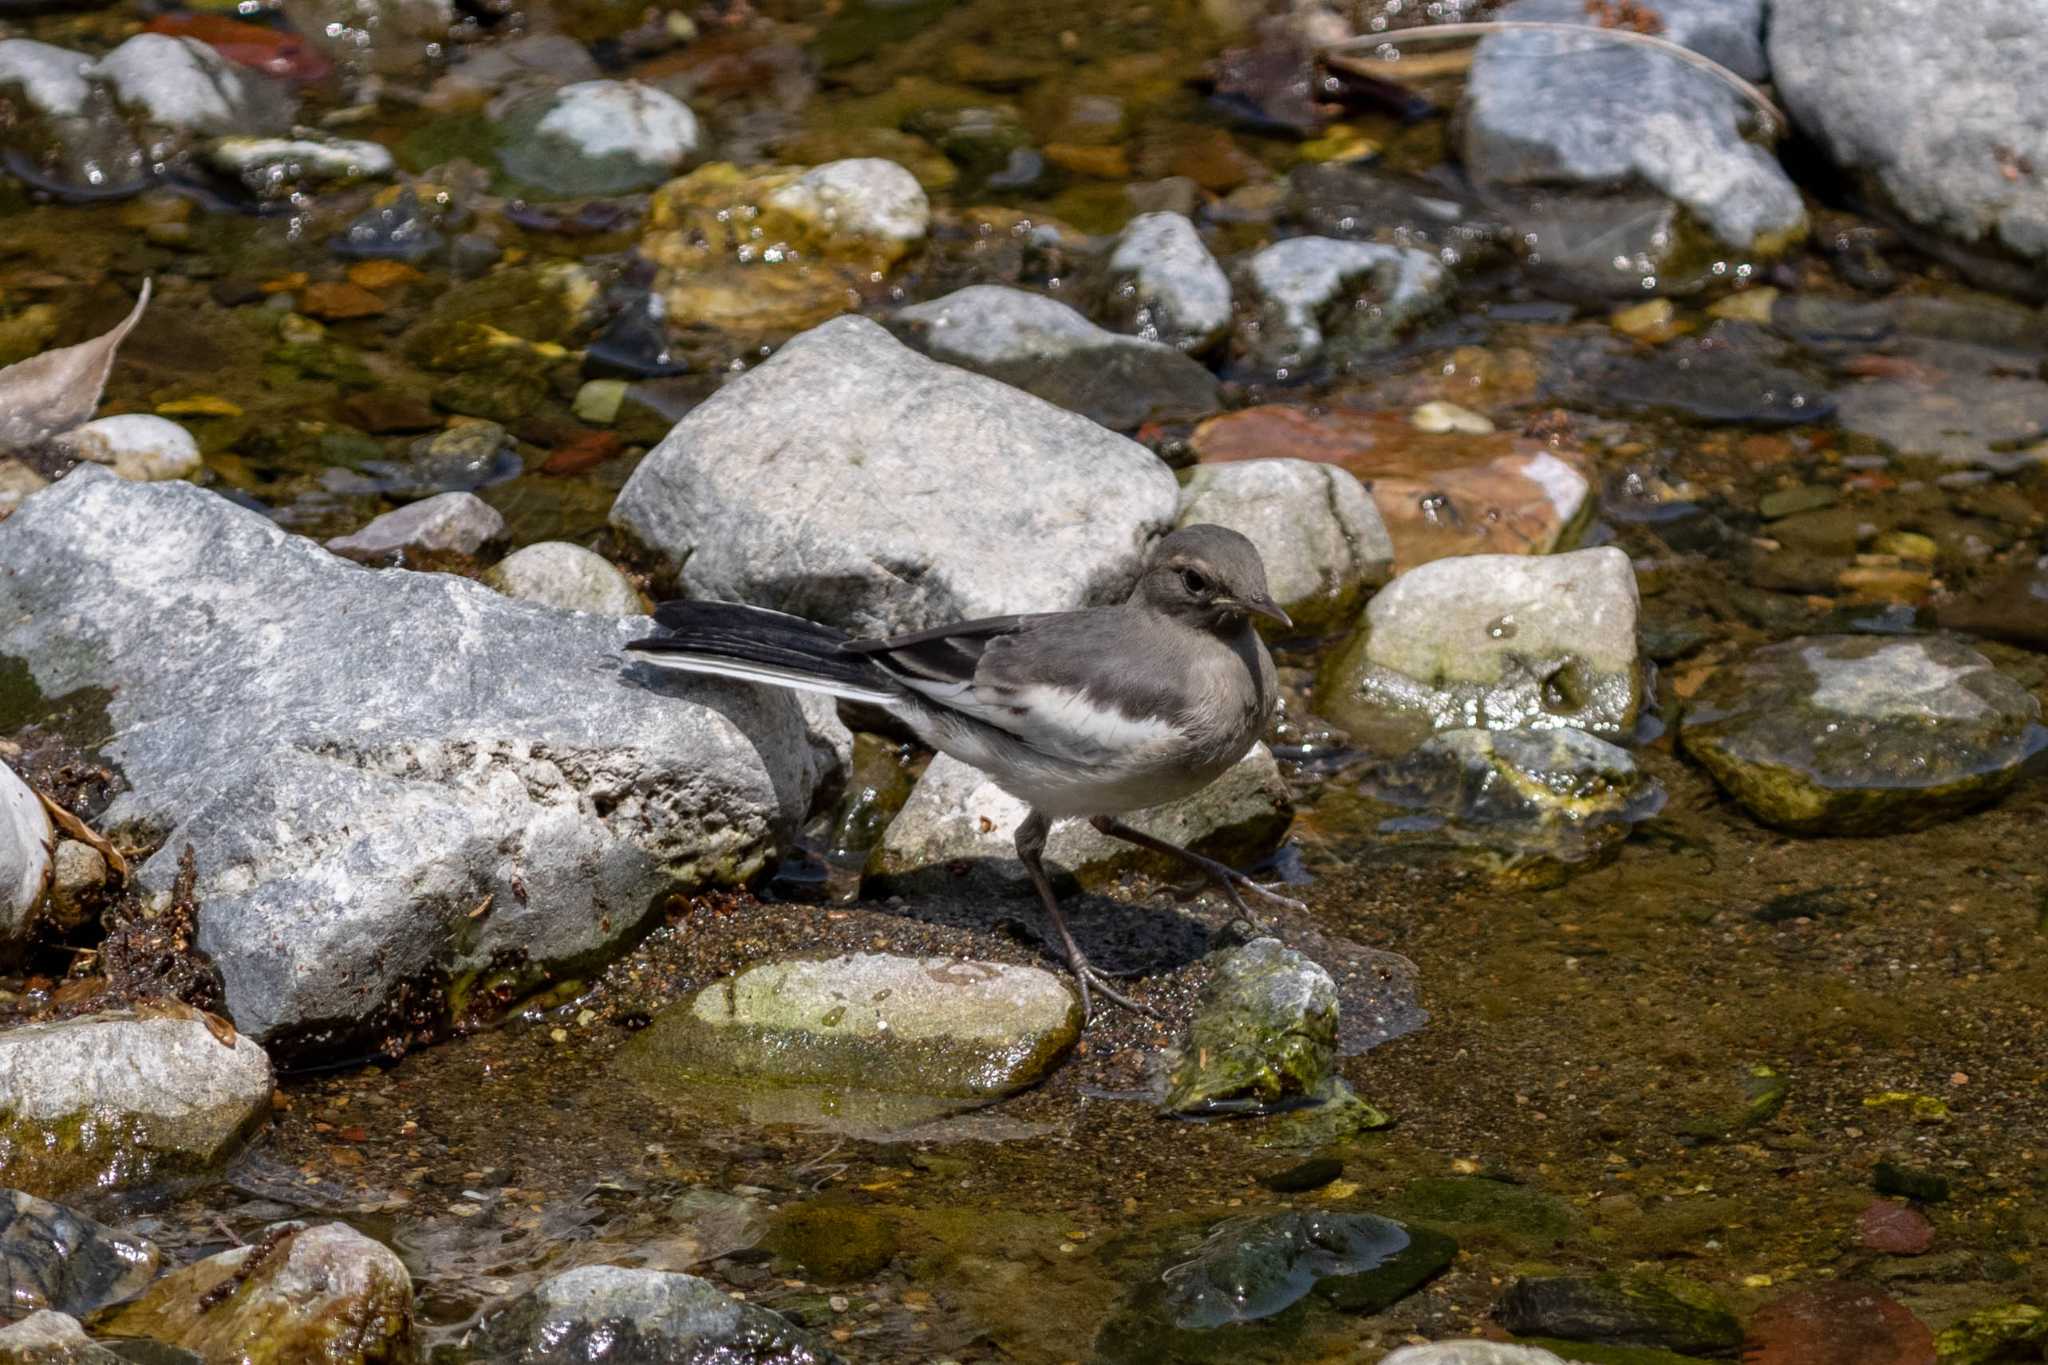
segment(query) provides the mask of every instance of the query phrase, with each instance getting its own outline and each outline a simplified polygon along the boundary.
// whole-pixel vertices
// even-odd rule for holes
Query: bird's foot
[[[1257,882],[1248,875],[1219,863],[1212,872],[1213,879],[1239,917],[1255,927],[1263,928],[1260,920],[1248,907],[1239,891],[1241,887],[1270,902],[1297,912],[1306,912],[1307,907],[1305,903],[1277,892],[1267,885]]]
[[[1079,990],[1084,1028],[1093,1020],[1093,994],[1098,994],[1119,1007],[1163,1023],[1165,1017],[1157,1010],[1136,1001],[1116,988],[1107,974],[1096,968],[1077,952],[1070,958],[1069,965]]]

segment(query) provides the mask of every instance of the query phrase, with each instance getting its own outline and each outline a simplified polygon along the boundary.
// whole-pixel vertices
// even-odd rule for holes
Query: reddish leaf
[[[622,440],[614,431],[592,430],[574,437],[557,446],[549,455],[541,467],[541,472],[552,475],[572,475],[586,471],[602,463],[616,453],[622,445]]]
[[[158,16],[145,26],[149,32],[192,38],[213,48],[229,61],[284,79],[311,83],[322,79],[332,71],[332,62],[296,35],[216,15],[180,13]]]

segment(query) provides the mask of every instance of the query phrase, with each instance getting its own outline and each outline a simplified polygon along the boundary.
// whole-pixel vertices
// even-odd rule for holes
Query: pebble
[[[646,609],[641,594],[618,568],[592,550],[567,542],[541,542],[520,548],[485,572],[482,582],[511,598],[539,603],[561,610],[617,617],[638,616]]]
[[[1435,434],[1451,432],[1479,435],[1491,434],[1496,428],[1491,420],[1456,404],[1445,401],[1433,401],[1419,406],[1410,414],[1410,421],[1419,430]]]
[[[82,458],[111,466],[118,476],[138,483],[189,478],[204,466],[198,443],[182,425],[151,414],[126,414],[95,419],[65,433],[62,440]]]
[[[1264,1113],[1321,1095],[1334,1074],[1339,1002],[1333,980],[1321,966],[1273,938],[1261,938],[1219,955],[1176,1055],[1170,1057],[1162,1112],[1177,1114]]]
[[[327,548],[335,553],[361,560],[382,560],[412,549],[473,555],[486,543],[504,536],[506,526],[503,515],[472,493],[459,491],[439,494],[381,515],[356,532],[326,541]]]
[[[1889,1255],[1908,1256],[1920,1255],[1931,1248],[1935,1231],[1932,1223],[1922,1213],[1908,1205],[1878,1199],[1865,1208],[1857,1222],[1857,1243],[1865,1249]]]

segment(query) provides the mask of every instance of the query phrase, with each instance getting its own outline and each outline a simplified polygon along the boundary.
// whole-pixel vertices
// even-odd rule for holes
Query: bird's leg
[[[1092,816],[1090,822],[1099,832],[1154,852],[1178,858],[1201,870],[1217,885],[1238,915],[1250,924],[1255,933],[1263,931],[1263,925],[1245,903],[1239,892],[1240,887],[1276,904],[1298,911],[1306,911],[1306,905],[1298,900],[1280,894],[1228,865],[1167,841],[1145,833],[1109,816]]]
[[[1134,1012],[1156,1019],[1161,1017],[1157,1012],[1132,1000],[1117,990],[1100,971],[1091,965],[1070,932],[1041,861],[1051,822],[1040,812],[1033,809],[1016,831],[1015,843],[1018,854],[1040,898],[1048,920],[1062,947],[1079,989],[1085,1025],[1092,1016],[1091,987],[1116,1004]]]

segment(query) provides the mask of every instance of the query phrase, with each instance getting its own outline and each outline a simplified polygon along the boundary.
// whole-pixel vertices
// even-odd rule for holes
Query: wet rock
[[[1133,217],[1119,233],[1107,264],[1111,278],[1110,308],[1136,335],[1192,352],[1200,352],[1222,338],[1233,320],[1230,282],[1190,220],[1180,213],[1152,212]]]
[[[387,202],[375,202],[347,224],[340,235],[330,240],[329,251],[338,256],[354,259],[372,259],[417,262],[431,257],[447,246],[447,239],[437,226],[437,215],[421,203],[414,188],[407,186]]]
[[[5,116],[0,145],[19,158],[12,168],[19,176],[26,167],[43,186],[82,197],[116,196],[139,191],[150,181],[150,163],[103,81],[98,79],[93,60],[84,54],[29,39],[0,39],[0,114]]]
[[[632,81],[599,80],[580,81],[517,103],[504,117],[497,155],[504,172],[525,187],[556,197],[621,194],[654,187],[678,172],[700,149],[699,121],[687,105],[664,91]]]
[[[1430,842],[1447,841],[1455,847],[1477,852],[1488,871],[1524,885],[1555,884],[1571,869],[1612,858],[1634,825],[1655,815],[1664,805],[1664,792],[1627,751],[1575,728],[1536,730],[1455,729],[1437,733],[1396,762],[1370,775],[1365,786],[1372,796],[1408,814],[1381,826],[1381,834]]]
[[[1824,7],[1773,15],[1769,42],[1773,77],[1794,119],[1853,179],[1918,233],[1967,249],[1965,260],[1985,282],[2008,286],[2015,281],[1997,263],[2019,263],[2031,269],[2036,289],[2048,255],[2048,186],[2036,172],[2048,162],[2048,96],[2032,75],[2048,57],[2048,38],[1993,0],[1973,0],[1946,14],[1939,32],[1916,33],[1904,27],[1920,13],[1906,0],[1879,0],[1837,12]],[[1978,93],[1988,89],[2012,92],[1987,106]],[[1911,120],[1894,116],[1901,107],[1917,111]]]
[[[1260,1185],[1279,1193],[1302,1193],[1319,1189],[1330,1184],[1342,1175],[1344,1168],[1343,1160],[1333,1157],[1317,1157],[1260,1177]]]
[[[1839,388],[1836,420],[1845,430],[1878,440],[1901,454],[1931,458],[1947,464],[2011,472],[2039,466],[2048,457],[2039,438],[2048,428],[2048,384],[2034,372],[2034,362],[2003,349],[1951,341],[1907,337],[1885,347],[1886,369]]]
[[[1867,1206],[1857,1219],[1857,1242],[1863,1249],[1890,1255],[1911,1256],[1923,1254],[1933,1245],[1934,1227],[1925,1215],[1910,1206],[1878,1199]]]
[[[765,203],[833,238],[849,238],[893,244],[900,251],[923,239],[930,225],[930,203],[916,177],[896,162],[878,157],[854,157],[831,162],[810,169],[768,193]]]
[[[1936,1337],[1936,1357],[1944,1365],[1986,1365],[1999,1360],[2024,1357],[2021,1352],[2048,1339],[2048,1312],[2031,1305],[2015,1303],[1980,1310],[1958,1319]]]
[[[1289,174],[1290,214],[1318,234],[1336,238],[1376,240],[1429,252],[1447,266],[1485,263],[1504,255],[1508,228],[1476,203],[1468,188],[1401,177],[1374,163],[1323,162],[1300,165]]]
[[[80,1213],[17,1190],[0,1190],[0,1317],[48,1310],[80,1317],[136,1296],[155,1278],[161,1257],[158,1248],[146,1239],[124,1235]]]
[[[1519,233],[1534,235],[1533,249],[1544,267],[1556,269],[1559,254],[1582,267],[1569,273],[1575,287],[1639,298],[1650,278],[1662,289],[1696,287],[1711,278],[1710,265],[1730,249],[1758,260],[1777,255],[1805,232],[1805,214],[1799,192],[1767,148],[1747,141],[1742,132],[1755,114],[1739,95],[1707,73],[1639,46],[1550,33],[1514,32],[1488,36],[1476,50],[1459,119],[1460,157],[1484,197]],[[1695,0],[1657,6],[1662,38],[1693,48],[1754,81],[1764,77],[1761,0]],[[1653,228],[1621,247],[1611,234],[1601,252],[1571,250],[1570,209],[1551,202],[1560,198],[1603,208],[1612,227],[1641,217]],[[1600,23],[1576,0],[1520,0],[1500,18],[1584,25]],[[1649,192],[1637,214],[1617,210],[1613,196]],[[1659,199],[1684,210],[1672,216]]]
[[[250,193],[262,199],[282,198],[299,191],[330,188],[389,177],[397,167],[391,152],[379,143],[300,134],[289,137],[230,136],[217,139],[205,148],[205,159],[216,169],[237,179]]]
[[[182,426],[167,419],[146,414],[127,414],[95,419],[64,434],[62,441],[78,457],[110,466],[122,478],[140,482],[189,478],[203,467],[198,443]]]
[[[497,422],[479,418],[466,421],[411,442],[404,461],[365,460],[361,468],[376,477],[379,490],[400,498],[430,499],[446,492],[468,492],[515,478],[524,466],[507,429]]]
[[[1679,736],[1684,749],[1757,818],[1776,827],[1803,833],[1877,833],[1925,827],[1994,800],[2017,779],[2024,761],[2041,746],[2039,702],[1965,643],[1946,637],[1813,636],[1773,644],[1715,672],[1688,705]]]
[[[315,1360],[340,1365],[402,1365],[414,1359],[411,1278],[397,1255],[343,1223],[275,1225],[254,1243],[214,1255],[166,1275],[139,1297],[96,1325],[109,1336],[143,1336],[194,1351],[207,1360],[231,1360],[266,1365]]]
[[[1427,1345],[1405,1346],[1384,1357],[1380,1365],[1569,1365],[1565,1358],[1539,1347],[1474,1339],[1436,1342]]]
[[[181,1006],[80,1017],[62,1022],[26,1025],[0,1033],[0,1182],[46,1197],[59,1197],[71,1190],[133,1186],[172,1173],[203,1170],[232,1155],[268,1112],[272,1088],[271,1065],[263,1049],[245,1037],[224,1043],[198,1012]]]
[[[479,1340],[480,1359],[521,1361],[533,1365],[567,1365],[600,1360],[612,1365],[668,1365],[672,1362],[717,1362],[721,1365],[824,1365],[839,1358],[776,1313],[734,1299],[708,1282],[688,1274],[600,1265],[582,1267],[547,1280],[487,1323]]]
[[[1338,1002],[1334,981],[1318,964],[1273,938],[1262,938],[1221,955],[1199,1001],[1188,1032],[1169,1071],[1162,1111],[1177,1114],[1257,1113],[1306,1102],[1324,1089],[1335,1067]]]
[[[1456,1254],[1456,1245],[1448,1237],[1369,1214],[1312,1211],[1232,1218],[1219,1224],[1192,1254],[1173,1258],[1159,1274],[1147,1278],[1097,1339],[1094,1358],[1109,1362],[1242,1360],[1255,1342],[1268,1348],[1298,1320],[1289,1312],[1313,1297],[1341,1311],[1370,1315],[1391,1306],[1441,1272]]]
[[[1239,346],[1247,366],[1283,378],[1298,377],[1304,368],[1386,349],[1405,326],[1441,306],[1454,286],[1450,274],[1432,255],[1415,249],[1318,237],[1302,237],[1275,243],[1256,252],[1245,267],[1245,283],[1252,309],[1239,331]]]
[[[506,522],[498,511],[470,492],[449,492],[436,495],[379,516],[359,531],[327,541],[327,548],[337,554],[361,560],[382,561],[412,549],[473,555],[485,544],[504,535]]]
[[[870,890],[914,894],[948,888],[1024,896],[1031,894],[1029,878],[1015,854],[1014,833],[1028,813],[1028,806],[969,765],[943,754],[933,759],[867,863]],[[1253,864],[1276,850],[1290,826],[1293,806],[1273,755],[1262,743],[1202,791],[1180,801],[1131,813],[1127,821],[1136,829],[1237,866]],[[1188,875],[1184,864],[1101,834],[1084,821],[1068,820],[1054,826],[1043,859],[1054,884],[1101,889],[1133,871],[1176,880]]]
[[[484,573],[482,582],[511,598],[541,603],[562,610],[622,617],[640,615],[645,609],[640,593],[617,567],[591,550],[565,542],[541,542],[521,548]]]
[[[1622,550],[1606,547],[1541,558],[1489,555],[1438,560],[1396,577],[1368,606],[1358,638],[1326,666],[1320,706],[1355,733],[1456,729],[1521,730],[1573,728],[1610,739],[1632,734],[1643,702],[1644,684],[1636,634],[1638,599],[1633,566]]]
[[[1170,526],[1178,510],[1178,486],[1152,453],[1077,416],[994,381],[922,358],[869,321],[849,317],[808,332],[693,410],[636,469],[612,509],[612,523],[677,568],[688,595],[774,607],[864,633],[910,631],[968,617],[1072,608],[1125,596],[1150,541]],[[903,517],[905,489],[922,489],[915,520]]]
[[[447,574],[367,573],[215,495],[185,484],[131,485],[84,465],[0,525],[0,655],[26,660],[37,688],[54,697],[88,686],[109,689],[109,723],[130,788],[102,816],[103,831],[165,849],[140,869],[145,888],[166,890],[187,842],[196,850],[200,948],[222,971],[228,1009],[243,1033],[303,1054],[391,1038],[389,1009],[420,1009],[412,984],[445,973],[454,1010],[481,978],[530,983],[626,941],[670,891],[744,881],[769,862],[838,766],[843,731],[826,711],[753,689],[711,683],[656,686],[610,662],[646,625],[542,611]]]
[[[1873,1169],[1873,1185],[1878,1193],[1903,1197],[1922,1203],[1938,1203],[1947,1201],[1952,1193],[1948,1176],[1924,1168],[1889,1160],[1880,1160]]]
[[[1040,1080],[1075,1041],[1081,1023],[1078,999],[1067,985],[1047,970],[1006,964],[871,953],[763,964],[702,989],[691,1001],[664,1010],[632,1045],[631,1070],[675,1081],[730,1079],[972,1100],[1009,1094]]]
[[[293,104],[283,86],[222,57],[216,50],[194,39],[147,32],[133,36],[98,61],[93,70],[94,78],[104,82],[116,103],[139,125],[146,145],[176,145],[179,138],[282,132],[289,122]]]
[[[57,835],[36,793],[5,764],[0,762],[0,951],[18,950],[29,938],[35,914],[53,880]]]
[[[1743,1356],[1746,1365],[1933,1365],[1937,1357],[1933,1333],[1902,1305],[1867,1286],[1836,1282],[1796,1290],[1759,1309],[1752,1318]]]
[[[125,1358],[87,1337],[80,1323],[66,1314],[45,1309],[32,1312],[23,1319],[0,1328],[0,1365],[121,1365]]]
[[[1944,628],[2017,644],[2038,651],[2048,651],[2048,555],[2032,564],[1995,579],[1937,609],[1937,619]]]
[[[651,198],[639,253],[657,265],[656,284],[670,318],[723,332],[776,337],[810,327],[857,306],[922,238],[929,206],[913,176],[891,163],[867,157],[813,168],[773,167],[742,170],[725,162],[707,165],[658,189]]]
[[[1058,300],[998,285],[976,285],[932,301],[899,310],[896,325],[933,358],[989,376],[1116,430],[1131,430],[1147,422],[1201,417],[1221,406],[1216,380],[1206,369],[1170,345],[1104,330]]]
[[[1771,427],[1821,423],[1837,411],[1837,397],[1803,369],[1795,352],[1752,323],[1716,321],[1705,332],[1647,349],[1610,334],[1580,334],[1553,350],[1547,367],[1554,401],[1599,411],[1662,412],[1706,423]]]
[[[1604,1274],[1590,1277],[1523,1277],[1508,1288],[1494,1311],[1504,1327],[1513,1334],[1606,1344],[1655,1347],[1686,1354],[1717,1355],[1730,1353],[1743,1344],[1742,1325],[1705,1290],[1670,1277]]]
[[[1274,405],[1245,409],[1210,419],[1195,430],[1191,444],[1204,464],[1263,458],[1294,458],[1334,464],[1357,476],[1370,492],[1391,539],[1396,573],[1445,557],[1480,554],[1547,554],[1572,547],[1592,516],[1595,500],[1591,481],[1573,451],[1554,452],[1541,442],[1507,434],[1426,433],[1395,413],[1324,412]]]
[[[1213,523],[1238,530],[1258,545],[1273,596],[1304,634],[1348,626],[1367,591],[1384,583],[1391,573],[1394,549],[1372,497],[1354,476],[1334,466],[1289,459],[1266,459],[1197,466],[1183,486],[1179,524]]]

